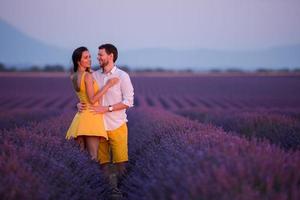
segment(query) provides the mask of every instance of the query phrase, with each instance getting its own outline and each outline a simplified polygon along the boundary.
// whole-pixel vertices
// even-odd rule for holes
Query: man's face
[[[106,65],[107,66],[109,64],[109,60],[110,56],[107,54],[105,49],[99,49],[97,58],[99,62],[100,67],[104,69]]]

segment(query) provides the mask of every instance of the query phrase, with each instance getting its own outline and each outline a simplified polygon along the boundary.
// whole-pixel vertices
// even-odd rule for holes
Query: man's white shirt
[[[113,105],[121,102],[129,107],[133,107],[134,94],[133,87],[130,78],[128,74],[122,70],[114,66],[110,72],[106,74],[101,71],[103,70],[97,70],[92,74],[98,85],[100,89],[105,85],[108,80],[114,77],[118,77],[119,79],[118,83],[113,86],[114,87],[109,88],[105,95],[103,96],[102,105],[105,106]],[[121,126],[121,125],[127,121],[126,109],[118,110],[119,111],[108,112],[104,114],[104,126],[107,131],[114,130]]]

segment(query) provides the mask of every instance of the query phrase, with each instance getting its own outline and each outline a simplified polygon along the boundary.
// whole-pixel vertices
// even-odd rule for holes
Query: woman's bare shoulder
[[[84,81],[89,81],[93,80],[92,73],[88,72],[86,72],[85,75],[84,79],[86,80]]]

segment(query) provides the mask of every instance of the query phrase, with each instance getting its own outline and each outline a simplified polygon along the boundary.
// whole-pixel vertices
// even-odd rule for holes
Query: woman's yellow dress
[[[103,137],[107,139],[107,134],[105,130],[103,118],[103,114],[97,114],[93,113],[88,109],[91,105],[88,99],[88,98],[84,81],[84,78],[87,72],[83,72],[80,82],[80,91],[76,93],[81,103],[85,103],[87,105],[87,109],[81,112],[77,112],[66,134],[66,139],[76,138],[78,136],[99,136]],[[96,81],[93,81],[94,94],[95,93],[99,90],[99,88],[97,84]],[[97,103],[93,104],[94,105],[98,105],[98,101]]]

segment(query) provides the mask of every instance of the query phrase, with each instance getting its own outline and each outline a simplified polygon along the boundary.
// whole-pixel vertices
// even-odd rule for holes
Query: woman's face
[[[81,59],[78,63],[79,67],[85,68],[84,69],[92,67],[91,66],[91,57],[89,51],[84,51],[82,54]]]

